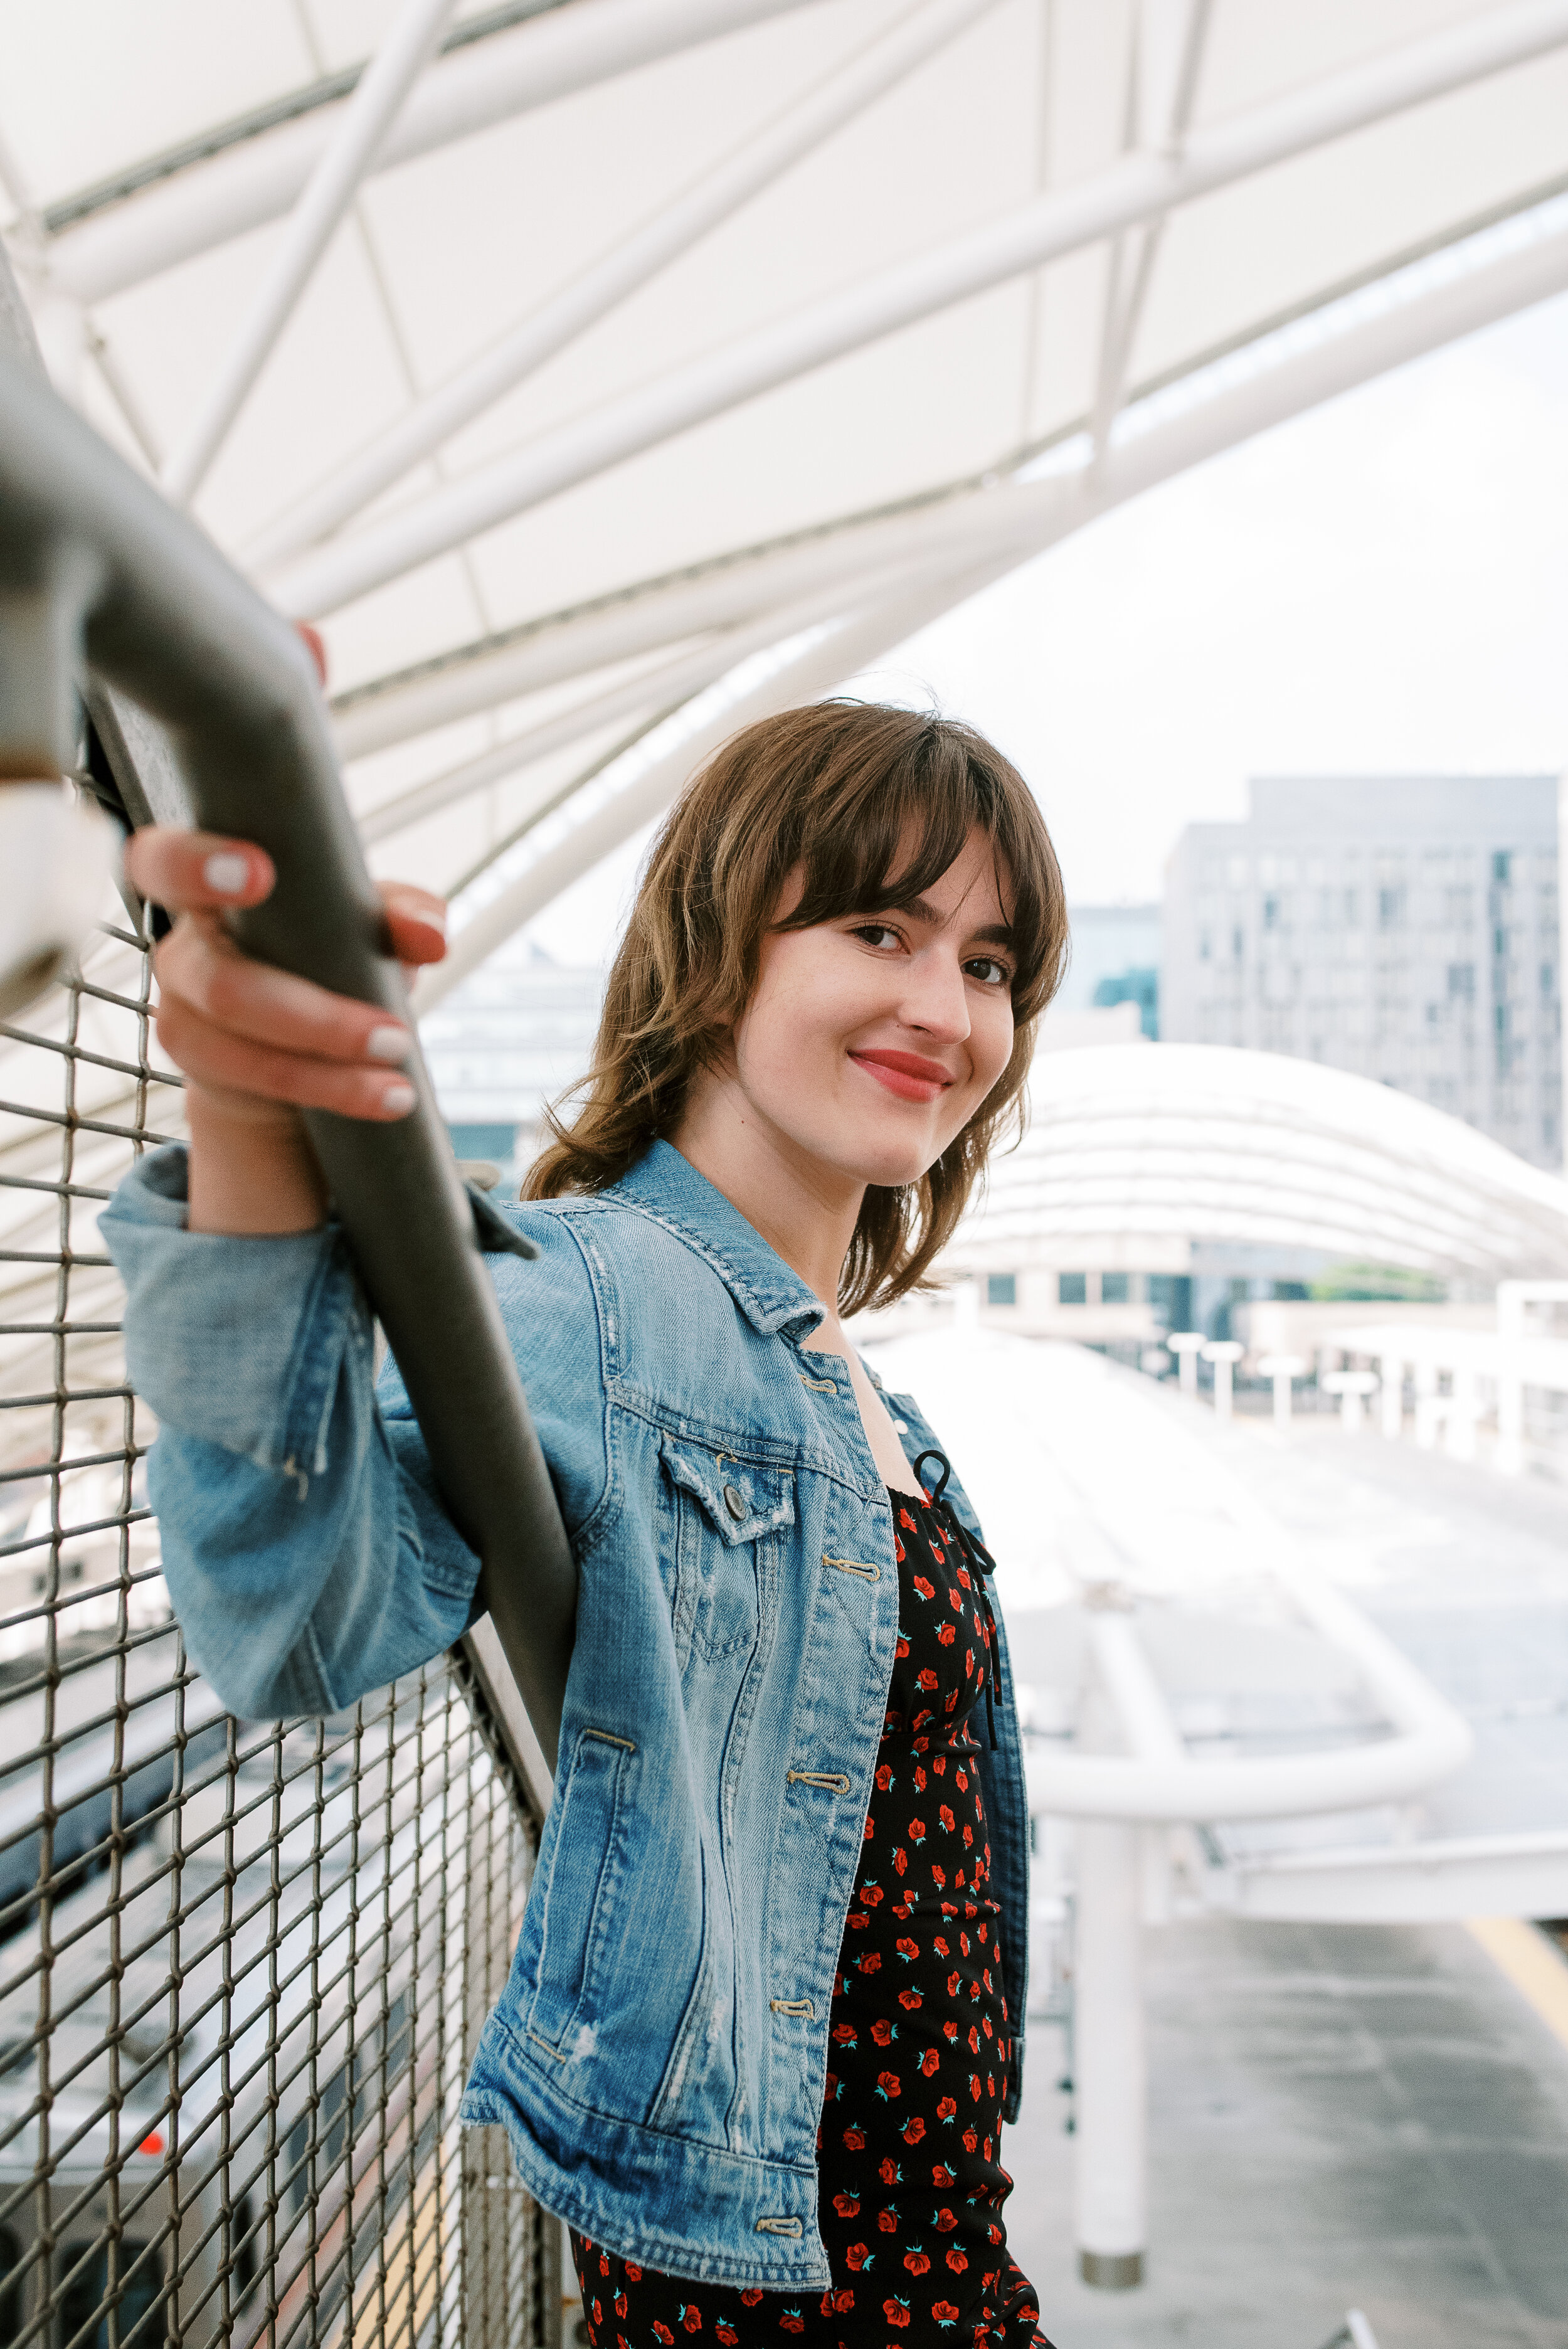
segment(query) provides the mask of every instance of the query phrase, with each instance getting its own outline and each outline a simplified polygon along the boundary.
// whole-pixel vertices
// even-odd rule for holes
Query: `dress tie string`
[[[926,1493],[926,1498],[943,1528],[956,1541],[962,1558],[975,1570],[984,1616],[988,1652],[984,1680],[990,1749],[997,1750],[993,1691],[1000,1696],[999,1648],[995,1615],[985,1578],[995,1575],[995,1561],[983,1542],[967,1531],[944,1494],[952,1474],[951,1464],[940,1450],[934,1447],[922,1453],[912,1464],[924,1492],[922,1471],[928,1459],[939,1463],[941,1473],[934,1490]]]

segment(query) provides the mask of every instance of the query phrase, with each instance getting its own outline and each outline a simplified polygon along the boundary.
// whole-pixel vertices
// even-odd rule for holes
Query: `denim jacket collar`
[[[606,1195],[658,1221],[698,1252],[710,1264],[752,1326],[762,1334],[777,1333],[799,1342],[808,1338],[824,1318],[824,1305],[732,1204],[670,1143],[658,1139]]]

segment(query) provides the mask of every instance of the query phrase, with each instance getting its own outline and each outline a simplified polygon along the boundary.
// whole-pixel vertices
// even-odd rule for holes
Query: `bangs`
[[[976,830],[992,844],[998,895],[1013,935],[1015,1009],[1018,1018],[1030,1019],[1055,989],[1061,953],[1059,884],[1052,854],[1024,779],[988,742],[953,719],[905,719],[909,730],[890,759],[887,741],[867,742],[863,759],[839,759],[799,797],[803,823],[783,828],[799,836],[779,843],[789,869],[799,873],[803,895],[780,928],[796,931],[851,914],[892,912],[930,891],[955,862]]]

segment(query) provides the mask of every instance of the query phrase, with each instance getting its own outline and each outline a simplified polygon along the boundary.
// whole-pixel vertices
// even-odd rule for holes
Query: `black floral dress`
[[[999,1905],[989,1890],[990,1856],[971,1718],[989,1702],[993,1625],[980,1574],[947,1508],[891,1490],[900,1579],[900,1632],[857,1882],[848,1913],[831,2008],[830,2067],[819,2134],[820,2223],[833,2280],[826,2293],[787,2293],[681,2281],[572,2238],[593,2349],[647,2349],[699,2334],[730,2349],[797,2338],[818,2349],[932,2349],[940,2342],[983,2349],[1050,2349],[1039,2331],[1037,2296],[1007,2252],[1001,2211],[1012,2182],[997,2158],[1010,2034],[998,1955]]]

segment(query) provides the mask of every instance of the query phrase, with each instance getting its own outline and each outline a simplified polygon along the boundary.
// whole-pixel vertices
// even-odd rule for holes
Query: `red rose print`
[[[916,1522],[907,1508],[901,1507],[899,1514],[899,1523],[907,1530],[913,1533],[917,1530]]]
[[[957,1971],[954,1971],[947,1978],[947,1995],[950,1999],[957,1997],[961,1978]]]
[[[913,1587],[923,1599],[929,1599],[934,1596],[934,1587],[927,1578],[920,1575],[915,1575],[913,1578]]]
[[[938,2111],[938,2118],[943,2121],[951,2121],[955,2116],[957,2108],[955,2099],[951,2096],[944,2096],[939,2101]]]
[[[945,1871],[939,1863],[932,1862],[931,1870],[934,1880],[939,1889],[945,1889],[946,1879]]]
[[[789,2311],[780,2314],[779,2323],[781,2329],[793,2333],[802,2333],[805,2328],[804,2318],[799,2311]]]
[[[884,1764],[879,1766],[875,1773],[874,1783],[879,1791],[886,1791],[891,1787],[892,1781],[892,1774],[890,1766]]]
[[[952,2187],[955,2181],[955,2173],[943,2164],[938,2163],[934,2166],[932,2174],[934,2186],[940,2189]]]
[[[939,1642],[944,1646],[950,1646],[954,1643],[956,1636],[955,1628],[950,1624],[943,1624],[938,1628],[937,1636]]]
[[[662,2343],[673,2344],[675,2338],[673,2331],[658,2320],[655,2320],[653,2328],[655,2337]]]
[[[949,1944],[944,1937],[938,1936],[934,1938],[933,1947],[937,1953],[945,1959],[950,1953]]]
[[[925,2120],[919,2114],[911,2116],[904,2125],[903,2134],[906,2142],[913,2145],[923,2139],[925,2132]]]
[[[934,1691],[938,1684],[937,1676],[934,1671],[929,1667],[924,1667],[916,1674],[916,1685],[924,1692]]]
[[[852,2127],[845,2129],[842,2134],[842,2141],[847,2150],[853,2151],[864,2150],[865,2139],[863,2131]]]
[[[909,1652],[909,1648],[907,1640],[901,1632],[895,1649],[895,1658],[899,1660],[906,1659]]]
[[[878,2046],[885,2047],[890,2044],[892,2037],[892,2026],[884,2019],[879,2018],[872,2023],[872,2034],[874,2042]]]
[[[833,2197],[833,2207],[841,2217],[847,2219],[858,2214],[860,2208],[860,2197],[856,2192],[841,2191]]]
[[[858,2272],[866,2263],[872,2255],[867,2245],[862,2242],[849,2246],[845,2253],[846,2263],[852,2271]]]
[[[880,2230],[890,2233],[896,2231],[897,2222],[896,2213],[892,2210],[884,2209],[878,2215],[878,2226]]]
[[[933,1555],[940,1564],[944,1563],[944,1550],[942,1545],[937,1541],[928,1537],[928,1544]]]
[[[883,2184],[892,2186],[902,2182],[899,2166],[891,2156],[884,2156],[880,2165],[879,2175]]]
[[[897,2075],[889,2071],[884,2071],[878,2074],[878,2089],[886,2097],[891,2098],[901,2095],[901,2084]]]
[[[961,1614],[963,1610],[963,1599],[957,1590],[950,1589],[948,1595],[950,1604],[955,1613]]]
[[[923,1993],[916,1990],[905,1989],[899,1992],[899,2002],[908,2012],[919,2009],[923,2003]]]
[[[753,2307],[758,2304],[763,2297],[760,2288],[748,2288],[742,2291],[740,2296],[743,2306]]]
[[[929,2271],[931,2264],[929,2257],[923,2251],[916,2248],[905,2253],[903,2265],[912,2274],[923,2274]]]
[[[873,1950],[866,1952],[855,1961],[856,1969],[864,1974],[868,1974],[880,1971],[881,1953]]]
[[[966,1847],[973,1847],[973,1828],[966,1823],[962,1831],[964,1842]]]
[[[939,2231],[950,2232],[955,2228],[957,2223],[955,2216],[952,2209],[944,2206],[938,2212],[935,2224]]]
[[[978,2054],[980,2044],[979,2033],[977,2027],[972,2024],[968,2035],[968,2044],[973,2054]]]
[[[974,2152],[977,2143],[977,2132],[973,2128],[968,2128],[963,2134],[963,2142],[966,2151]]]
[[[954,2018],[949,2017],[944,2020],[943,2028],[944,2033],[950,2041],[957,2038],[958,2025]]]
[[[853,2026],[846,2023],[841,2023],[833,2027],[832,2036],[837,2043],[852,2046],[858,2044],[856,2033]]]
[[[617,2292],[614,2302],[615,2313],[624,2320],[627,2315],[629,2304],[626,2294],[623,2291]]]
[[[681,2312],[683,2327],[689,2334],[702,2330],[700,2313],[695,2304],[687,2304]]]
[[[923,1841],[927,1831],[924,1822],[917,1818],[910,1821],[907,1832],[911,1842],[917,1845]]]
[[[934,2320],[939,2325],[951,2325],[957,2322],[959,2311],[954,2304],[944,2301],[939,2301],[934,2303],[932,2313]]]
[[[920,2068],[924,2076],[931,2077],[939,2067],[940,2058],[938,2051],[934,2049],[927,2049],[922,2056]]]
[[[827,2302],[830,2302],[831,2312],[841,2313],[848,2313],[854,2308],[854,2293],[848,2288],[841,2288],[837,2292],[825,2295],[824,2313],[829,2313]]]
[[[944,1804],[939,1806],[939,1816],[945,1832],[953,1833],[955,1825],[954,1815],[948,1806]]]
[[[968,1778],[964,1769],[960,1766],[956,1772],[956,1785],[961,1791],[967,1791],[968,1785]]]
[[[955,2272],[963,2272],[967,2270],[968,2262],[966,2254],[955,2244],[948,2249],[946,2255],[946,2264]]]
[[[926,1786],[927,1779],[924,1768],[917,1764],[914,1773],[914,1785],[917,1792],[923,1792]]]
[[[904,1562],[906,1554],[902,1541],[895,1531],[895,1555],[896,1562],[901,1565]]]
[[[892,1855],[893,1866],[901,1877],[905,1873],[907,1867],[907,1857],[903,1847],[896,1847]]]
[[[905,1937],[900,1937],[895,1943],[896,1952],[907,1962],[913,1961],[919,1954],[918,1944],[912,1939]]]
[[[603,2310],[601,2302],[596,2296],[593,2303],[593,2315],[595,2327],[603,2323]]]
[[[981,2085],[978,2076],[971,2074],[970,2082],[970,2090],[973,2101],[978,2101],[981,2095]]]
[[[897,2327],[906,2327],[910,2322],[909,2305],[890,2298],[883,2302],[884,2318],[889,2324]]]
[[[878,1886],[867,1884],[860,1889],[859,1897],[863,1905],[868,1909],[879,1906],[884,1895]]]
[[[642,2281],[643,2272],[640,2266],[631,2261],[626,2261],[624,2269],[624,2272],[628,2280],[634,2282]]]
[[[720,2323],[716,2328],[716,2340],[724,2345],[724,2349],[738,2349],[739,2336],[733,2327],[727,2323]]]

